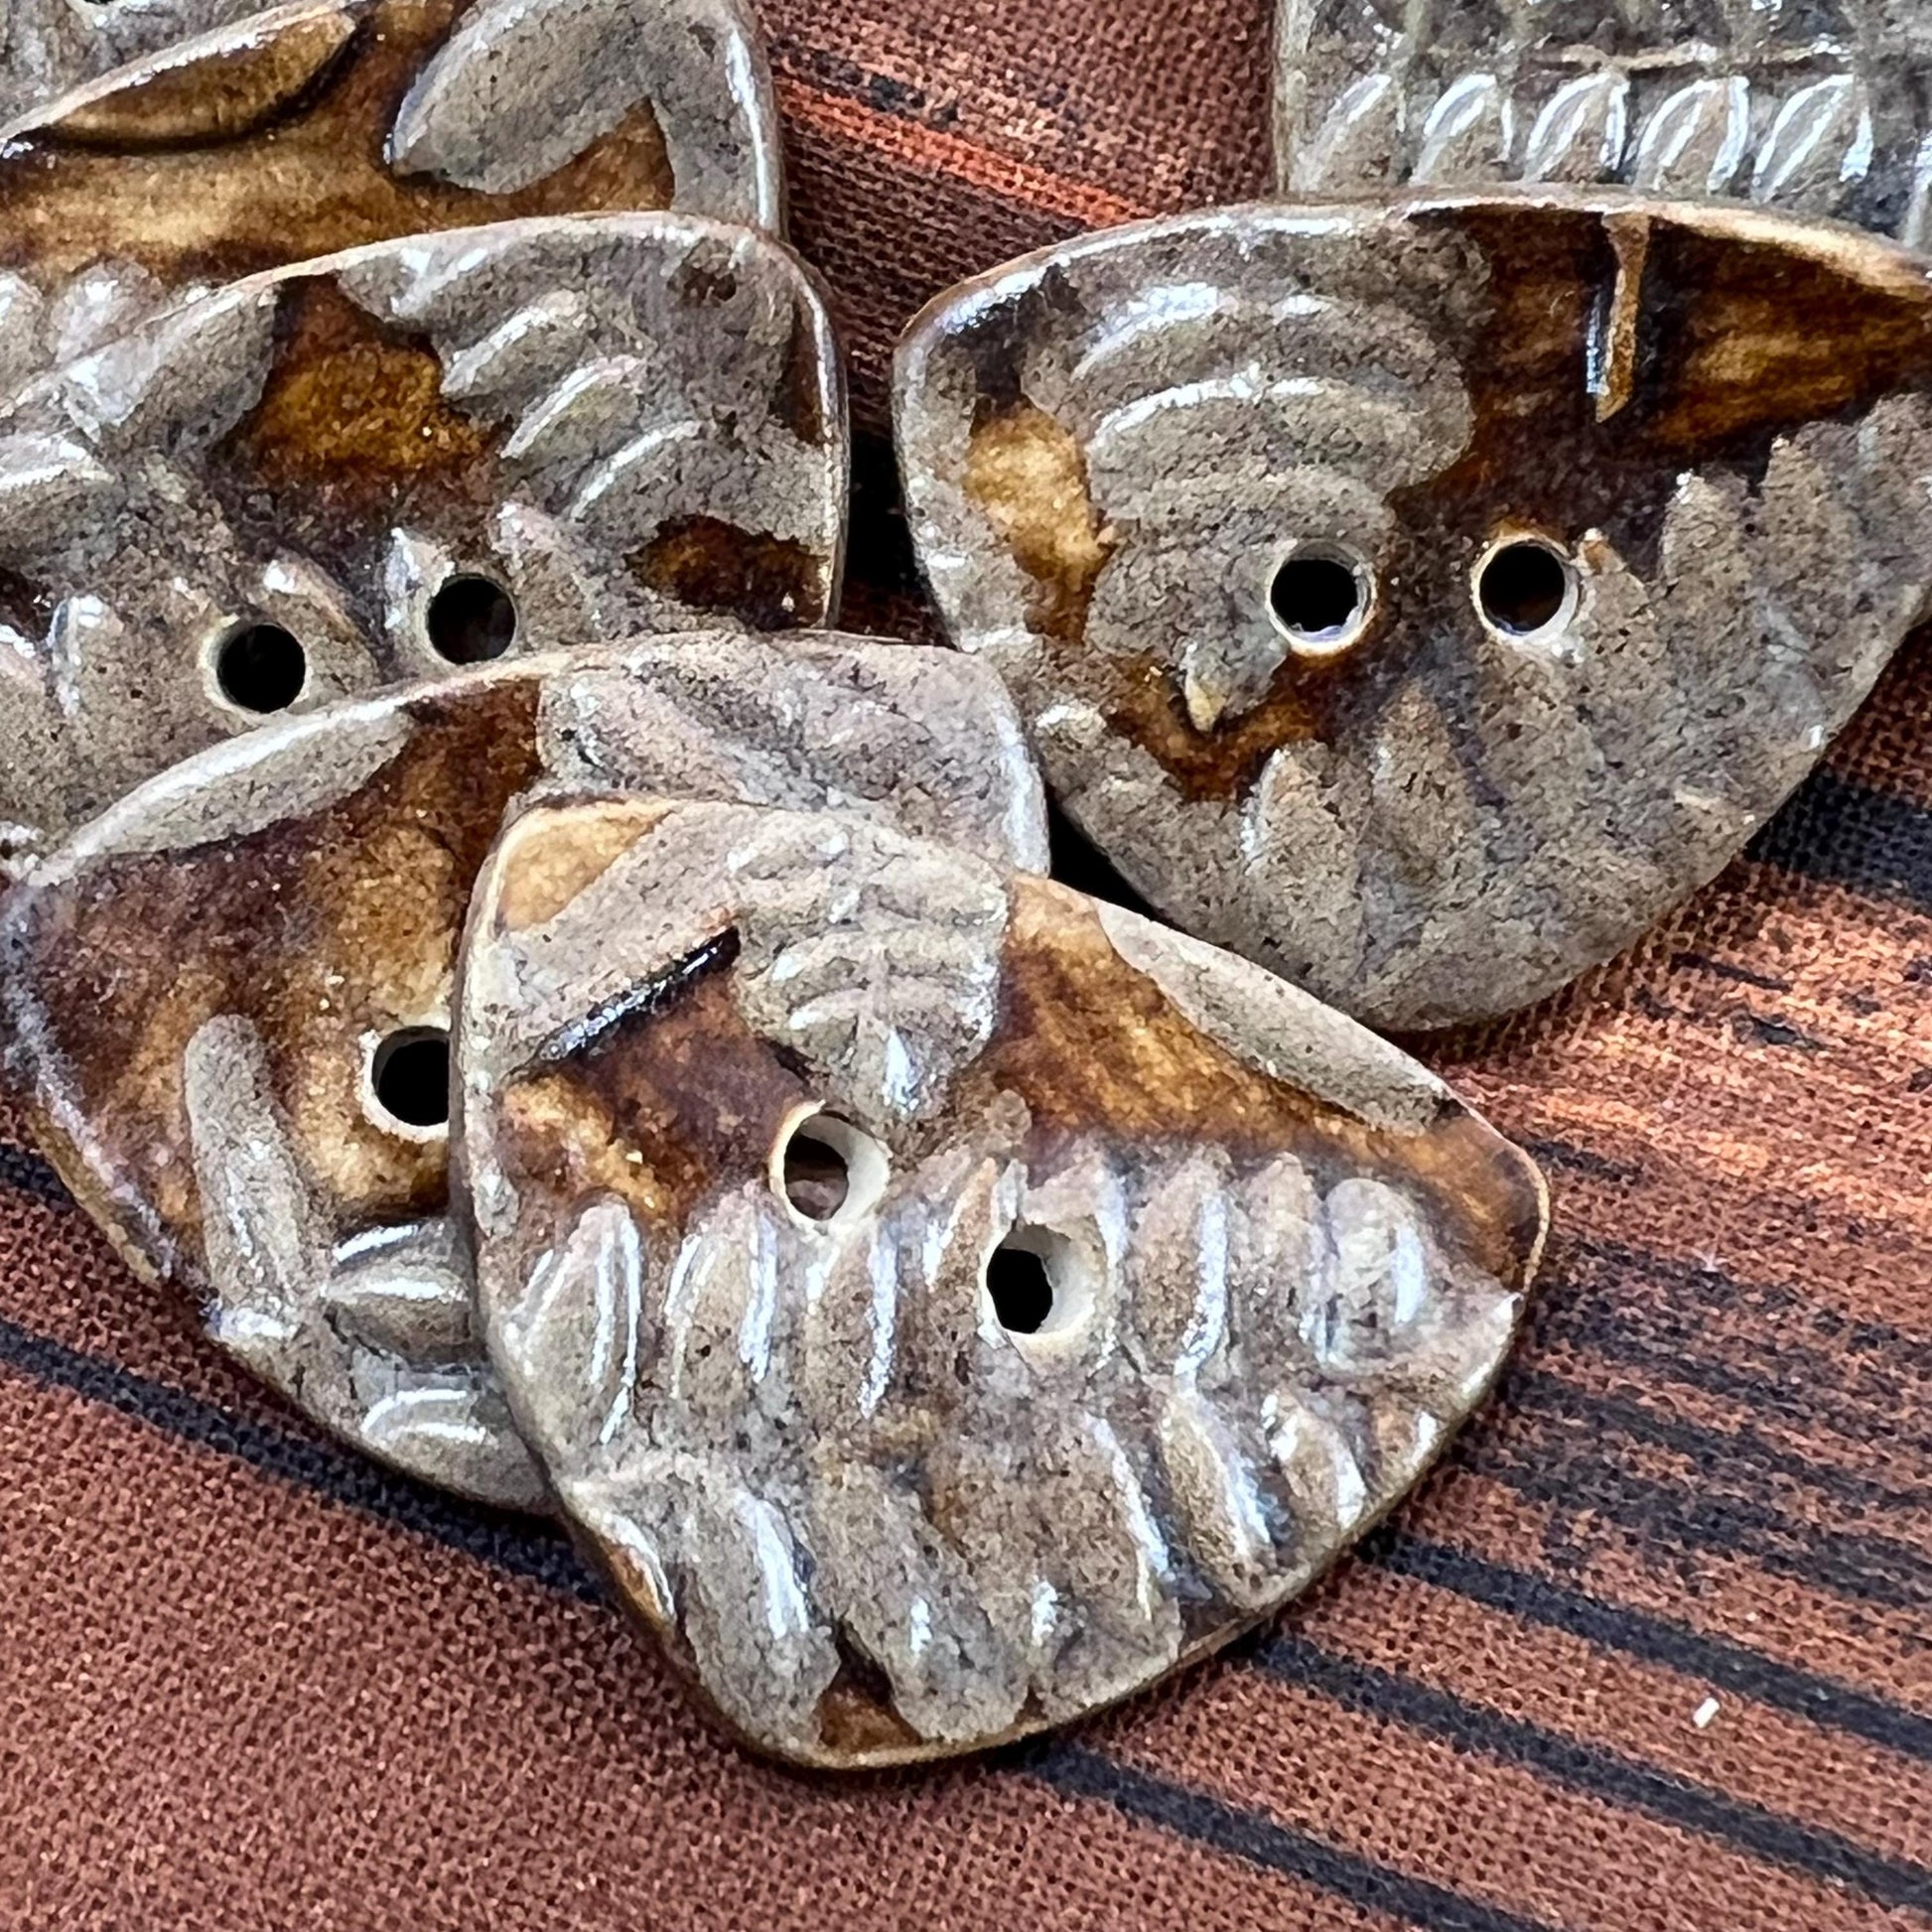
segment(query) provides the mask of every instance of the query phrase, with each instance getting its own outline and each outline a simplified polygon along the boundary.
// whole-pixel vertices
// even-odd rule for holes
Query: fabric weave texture
[[[889,1779],[813,1781],[757,1763],[707,1729],[557,1532],[471,1509],[384,1473],[323,1440],[200,1340],[190,1313],[127,1273],[36,1156],[17,1102],[0,1111],[0,1930],[517,1932],[935,1926],[1017,1932],[1426,1927],[1452,1932],[1774,1932],[1932,1925],[1932,642],[1917,637],[1816,778],[1720,882],[1624,959],[1509,1025],[1416,1048],[1546,1164],[1558,1229],[1522,1346],[1493,1404],[1420,1493],[1294,1613],[1159,1694],[1060,1737],[992,1760]],[[885,424],[891,345],[919,304],[958,278],[1087,227],[1266,191],[1267,0],[765,0],[787,136],[795,239],[829,283],[853,362],[860,457],[850,625],[930,640],[897,507]],[[1106,884],[1069,841],[1068,876]]]

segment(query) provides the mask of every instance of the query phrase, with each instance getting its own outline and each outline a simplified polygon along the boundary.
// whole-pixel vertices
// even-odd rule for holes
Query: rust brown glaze
[[[0,429],[0,557],[12,573],[6,673],[14,698],[0,742],[0,862],[24,871],[44,846],[170,761],[286,711],[491,656],[674,629],[809,629],[830,620],[843,564],[847,456],[843,395],[829,322],[811,281],[783,246],[754,231],[669,213],[511,222],[385,243],[245,281],[155,318],[34,387]],[[463,597],[478,591],[498,604],[494,628],[464,629]],[[653,573],[631,560],[697,544],[698,557]],[[281,678],[236,678],[261,651]]]
[[[1110,548],[1094,514],[1079,447],[1069,433],[1044,412],[1021,400],[1009,408],[984,410],[975,422],[968,453],[966,486],[969,496],[983,509],[1038,591],[1028,607],[1028,621],[1040,634],[1078,645],[1095,583]]]
[[[221,280],[404,234],[524,216],[672,207],[776,227],[780,208],[769,85],[748,24],[730,0],[682,0],[651,18],[623,0],[554,0],[521,14],[497,0],[299,0],[204,33],[46,104],[13,128],[0,163],[0,263],[48,290],[100,260],[147,271],[171,287]],[[605,83],[586,89],[580,68],[601,60]]]
[[[591,797],[536,805],[509,827],[481,880],[464,949],[457,1029],[457,1174],[477,1243],[479,1311],[504,1390],[568,1519],[712,1709],[755,1747],[815,1767],[868,1768],[990,1746],[1125,1698],[1280,1607],[1409,1489],[1495,1375],[1543,1245],[1548,1203],[1536,1167],[1402,1053],[1257,967],[1047,882],[842,816]]]
[[[824,613],[824,562],[795,539],[747,530],[720,518],[699,515],[670,521],[626,562],[641,585],[693,610],[736,617],[755,629],[787,630]]]
[[[53,283],[101,258],[134,262],[172,283],[232,280],[289,262],[400,235],[529,215],[666,207],[673,185],[647,109],[639,127],[609,136],[571,168],[511,196],[490,196],[432,179],[397,176],[383,158],[388,129],[422,63],[439,49],[463,8],[453,0],[388,0],[363,18],[350,17],[350,37],[328,69],[258,114],[246,137],[236,141],[218,123],[157,148],[144,135],[150,92],[166,92],[171,116],[216,109],[226,59],[210,57],[211,72],[158,70],[155,77],[75,101],[80,125],[69,135],[62,102],[51,103],[40,126],[24,131],[0,168],[0,206],[7,222],[0,263]]]
[[[325,86],[328,70],[357,32],[354,16],[345,9],[331,7],[306,11],[266,30],[254,28],[227,38],[224,44],[203,57],[157,62],[135,86],[115,83],[80,90],[56,108],[61,142],[127,153],[237,139],[257,131],[308,88]]]
[[[273,359],[256,406],[210,451],[210,479],[235,507],[263,493],[270,519],[296,521],[311,540],[320,524],[371,543],[393,515],[402,492],[426,489],[442,510],[484,511],[491,495],[491,463],[503,438],[499,429],[452,405],[442,393],[443,366],[427,332],[385,325],[323,276],[295,281],[278,309]],[[307,517],[299,513],[305,499],[317,506]]]
[[[493,1500],[531,1504],[543,1494],[480,1361],[470,1326],[468,1266],[446,1218],[446,1133],[386,1107],[376,1073],[389,1041],[447,1029],[457,945],[477,873],[511,801],[535,783],[596,780],[655,792],[820,805],[832,796],[1027,867],[1046,863],[1041,801],[998,681],[944,654],[825,636],[780,646],[719,634],[532,659],[275,725],[177,767],[132,795],[42,868],[7,910],[8,1006],[51,1155],[125,1252],[205,1305],[213,1335],[331,1427],[412,1471]]]
[[[1059,890],[1045,895],[1026,886],[1016,895],[1002,1020],[964,1090],[978,1083],[980,1104],[991,1107],[1003,1091],[1020,1095],[1045,1147],[1096,1128],[1121,1145],[1172,1140],[1219,1145],[1236,1158],[1258,1163],[1285,1150],[1310,1165],[1342,1160],[1357,1172],[1420,1190],[1435,1217],[1487,1273],[1520,1287],[1523,1256],[1538,1247],[1544,1204],[1520,1155],[1448,1095],[1428,1124],[1393,1132],[1266,1070],[1195,1026],[1156,982],[1120,955],[1096,909]]]
[[[1441,1026],[1524,1004],[1621,948],[1727,861],[1806,773],[1920,614],[1932,576],[1932,292],[1918,259],[1874,237],[1759,212],[1552,192],[1318,209],[1262,207],[1178,217],[1067,243],[940,298],[901,349],[897,419],[915,541],[954,642],[992,657],[1018,694],[1048,776],[1078,825],[1146,896],[1189,929],[1248,952],[1379,1026]],[[1357,583],[1347,620],[1302,631],[1277,602],[1283,566],[1302,554],[1339,557]],[[1530,621],[1491,608],[1490,560],[1514,544],[1552,559],[1561,593]],[[1024,421],[1055,462],[993,463],[988,443]]]

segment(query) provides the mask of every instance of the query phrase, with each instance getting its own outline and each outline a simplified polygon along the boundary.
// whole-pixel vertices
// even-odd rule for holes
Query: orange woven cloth
[[[0,1114],[0,1927],[457,1932],[985,1927],[994,1932],[1411,1926],[1484,1932],[1602,1928],[1832,1932],[1932,1922],[1932,647],[1915,640],[1821,773],[1737,866],[1628,958],[1509,1027],[1418,1049],[1543,1159],[1557,1191],[1558,1233],[1525,1339],[1496,1401],[1421,1493],[1301,1607],[1229,1655],[1104,1721],[993,1760],[880,1781],[814,1782],[752,1761],[704,1726],[554,1531],[470,1509],[379,1471],[326,1442],[207,1347],[186,1311],[126,1274],[33,1152],[16,1107]],[[1267,0],[766,0],[786,125],[797,242],[829,282],[853,359],[861,441],[852,625],[930,638],[897,508],[884,418],[891,343],[919,304],[958,277],[1089,225],[1263,193],[1267,179]]]

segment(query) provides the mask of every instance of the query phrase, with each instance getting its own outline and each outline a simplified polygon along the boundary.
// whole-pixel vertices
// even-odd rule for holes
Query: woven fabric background
[[[1932,645],[1914,641],[1807,790],[1719,884],[1618,966],[1506,1029],[1419,1048],[1547,1164],[1560,1226],[1525,1343],[1495,1403],[1421,1494],[1295,1614],[1160,1695],[1051,1742],[960,1769],[853,1784],[804,1781],[748,1760],[697,1723],[556,1534],[455,1505],[341,1452],[214,1355],[184,1312],[127,1276],[27,1144],[15,1109],[0,1116],[0,1928],[526,1932],[687,1928],[1454,1928],[1456,1932],[1612,1928],[1831,1932],[1932,1921]],[[786,116],[797,242],[831,284],[852,354],[861,437],[853,626],[929,636],[896,512],[883,410],[891,342],[919,303],[955,278],[1088,225],[1262,192],[1267,177],[1265,0],[765,0]]]

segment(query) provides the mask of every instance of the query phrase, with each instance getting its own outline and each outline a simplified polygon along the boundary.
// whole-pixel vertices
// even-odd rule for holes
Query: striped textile
[[[1835,1932],[1932,1921],[1932,646],[1914,641],[1822,773],[1718,885],[1628,957],[1531,1017],[1422,1051],[1547,1164],[1561,1228],[1525,1342],[1495,1404],[1419,1495],[1297,1613],[1161,1694],[1071,1734],[981,1764],[859,1784],[810,1781],[756,1764],[703,1729],[557,1534],[454,1504],[336,1449],[211,1353],[184,1313],[127,1276],[0,1109],[0,1927],[561,1931],[571,1928],[1239,1928],[1651,1929]],[[1090,224],[1261,192],[1266,176],[1266,0],[768,0],[801,247],[830,280],[851,346],[862,435],[853,621],[927,636],[882,433],[890,342],[919,303],[958,276]]]

